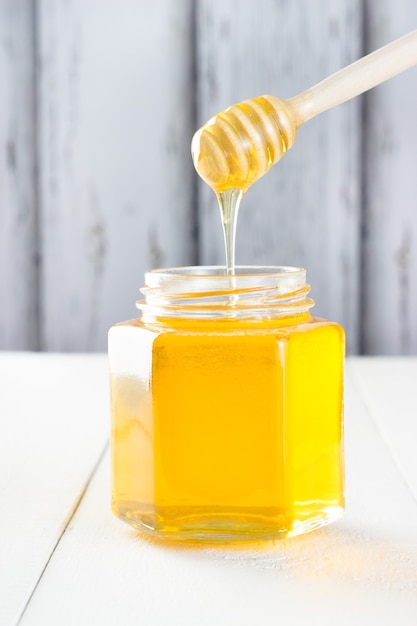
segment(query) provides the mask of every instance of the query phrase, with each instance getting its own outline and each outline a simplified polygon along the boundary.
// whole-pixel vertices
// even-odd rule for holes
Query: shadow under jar
[[[185,540],[221,542],[278,538],[299,534],[335,520],[344,512],[343,432],[343,382],[344,332],[340,324],[312,317],[305,270],[291,267],[238,267],[232,277],[221,267],[191,267],[148,271],[145,276],[144,301],[137,302],[142,317],[113,326],[109,334],[112,410],[112,512],[134,527],[160,537]]]

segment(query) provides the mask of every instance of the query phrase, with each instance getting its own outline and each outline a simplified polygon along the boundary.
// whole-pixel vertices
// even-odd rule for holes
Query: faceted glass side
[[[343,407],[343,365],[344,337],[342,327],[333,323],[308,317],[298,324],[292,319],[287,322],[225,323],[214,321],[193,322],[182,327],[160,324],[147,327],[137,320],[112,327],[109,338],[109,351],[112,385],[112,434],[113,512],[130,524],[157,535],[180,539],[216,541],[282,537],[306,531],[335,519],[342,513],[344,504],[342,411]]]

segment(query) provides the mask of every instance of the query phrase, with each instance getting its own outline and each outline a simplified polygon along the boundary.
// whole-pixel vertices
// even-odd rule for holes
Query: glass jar
[[[338,519],[344,508],[343,431],[343,381],[344,331],[339,324],[312,317],[305,270],[291,267],[238,267],[232,277],[222,267],[192,267],[148,271],[145,275],[144,300],[137,303],[142,317],[115,325],[109,332],[112,406],[112,512],[136,528],[165,538],[206,541],[222,541],[277,538],[301,533]]]

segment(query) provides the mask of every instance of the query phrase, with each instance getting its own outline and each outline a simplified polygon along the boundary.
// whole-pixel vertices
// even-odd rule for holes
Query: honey
[[[222,541],[284,537],[309,530],[340,517],[344,506],[342,426],[343,388],[343,329],[337,324],[312,317],[304,271],[296,268],[238,268],[232,278],[221,268],[184,268],[147,272],[141,319],[118,324],[110,330],[109,347],[112,387],[112,431],[113,513],[137,528],[168,538],[207,541]]]

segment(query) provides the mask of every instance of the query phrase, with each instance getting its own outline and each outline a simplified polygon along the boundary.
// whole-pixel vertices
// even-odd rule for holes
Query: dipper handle
[[[318,114],[349,100],[417,64],[417,29],[390,43],[333,74],[319,83],[296,96],[287,100],[287,105],[292,108],[297,121],[298,127]]]
[[[239,189],[245,191],[277,162],[294,143],[298,128],[305,122],[322,112],[340,104],[366,91],[409,68],[417,63],[417,29],[342,69],[309,89],[292,98],[283,101],[273,96],[263,96],[235,104],[212,118],[194,134],[191,147],[194,166],[201,177],[218,194],[229,189]]]

